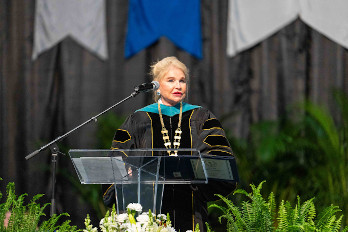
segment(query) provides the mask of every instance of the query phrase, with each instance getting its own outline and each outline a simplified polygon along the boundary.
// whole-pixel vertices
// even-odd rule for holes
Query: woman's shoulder
[[[202,106],[196,109],[195,109],[194,113],[192,117],[192,121],[193,120],[200,122],[204,122],[208,120],[214,119],[218,119],[216,117],[208,108]]]
[[[146,106],[142,108],[135,111],[134,114],[144,114],[140,112],[147,112],[156,113],[158,112],[158,108],[157,103],[153,103],[151,104]]]
[[[205,114],[203,113],[208,114],[212,114],[212,112],[207,108],[203,106],[199,106],[198,108],[197,106],[196,112],[198,113],[200,113]]]
[[[149,119],[148,115],[146,111],[140,111],[138,110],[134,112],[129,115],[126,120],[127,121],[130,123],[142,123],[148,121]]]

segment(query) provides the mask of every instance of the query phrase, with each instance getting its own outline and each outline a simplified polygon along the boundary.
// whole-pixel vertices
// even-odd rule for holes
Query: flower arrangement
[[[114,206],[110,214],[108,210],[105,216],[100,222],[99,227],[102,232],[110,231],[119,232],[169,232],[176,232],[176,230],[172,227],[169,215],[160,214],[156,215],[152,214],[151,210],[148,212],[142,212],[142,206],[137,203],[132,203],[127,206],[127,213],[117,214]],[[97,232],[98,228],[92,226],[90,219],[88,214],[85,223],[86,229],[82,230],[85,232]]]

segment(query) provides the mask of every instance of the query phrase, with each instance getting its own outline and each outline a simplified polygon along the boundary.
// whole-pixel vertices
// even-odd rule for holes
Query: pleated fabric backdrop
[[[124,59],[124,48],[127,24],[128,1],[118,0],[106,0],[108,52],[109,57],[105,62],[83,48],[69,37],[53,48],[39,56],[35,61],[31,60],[33,44],[35,9],[35,0],[13,0],[0,2],[0,176],[5,180],[0,183],[0,190],[5,194],[5,183],[14,180],[18,194],[26,192],[31,196],[40,193],[45,193],[48,202],[50,195],[50,151],[44,151],[29,160],[25,160],[25,156],[124,98],[132,93],[133,87],[149,80],[149,64],[164,57],[174,55],[187,64],[191,72],[189,103],[205,106],[222,119],[223,126],[235,136],[244,138],[248,136],[250,124],[266,119],[275,119],[286,114],[286,110],[289,105],[308,98],[331,107],[332,103],[331,87],[339,87],[347,92],[348,88],[347,74],[348,54],[346,50],[297,20],[262,42],[232,58],[226,56],[227,0],[214,1],[202,0],[201,6],[203,41],[203,59],[199,60],[174,46],[168,39],[164,38],[129,59]],[[88,212],[92,214],[90,206],[77,201],[77,195],[65,179],[57,179],[57,204],[58,212],[68,212],[72,217],[73,223],[81,225]],[[92,123],[72,134],[62,142],[72,148],[96,148],[96,125]],[[113,112],[125,115],[151,102],[151,94],[141,94],[116,108]],[[58,168],[67,168],[69,175],[76,175],[68,156],[59,156]]]

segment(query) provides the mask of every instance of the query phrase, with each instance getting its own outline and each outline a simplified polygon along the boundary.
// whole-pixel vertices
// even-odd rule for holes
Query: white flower
[[[138,212],[141,212],[142,211],[142,207],[141,204],[137,203],[130,203],[127,207],[128,210],[134,210]]]
[[[164,219],[164,221],[168,219],[167,218],[165,214],[159,214],[158,213],[157,218],[163,221]]]
[[[101,219],[99,227],[102,232],[112,231],[116,232],[176,232],[176,230],[172,227],[170,223],[166,222],[167,218],[165,214],[158,214],[155,221],[154,219],[149,217],[150,212],[144,212],[137,217],[135,222],[134,216],[135,218],[135,212],[133,211],[141,212],[142,208],[140,204],[133,203],[128,205],[127,210],[128,208],[128,213],[124,213],[119,215],[116,214],[116,212],[112,211],[110,216]],[[97,228],[93,228],[93,226],[88,224],[91,223],[86,219],[86,229],[84,232],[90,231],[97,232]],[[190,230],[186,232],[193,232]]]
[[[126,213],[122,213],[124,214],[117,215],[117,217],[116,221],[120,223],[124,223],[128,218],[128,214]]]
[[[173,231],[171,227],[163,227],[165,228],[161,228],[160,232],[176,232],[174,229]]]
[[[130,223],[125,223],[121,225],[120,228],[121,229],[122,229],[126,231],[131,225]]]
[[[188,230],[185,232],[194,232],[192,230]]]
[[[92,228],[94,229],[90,229],[88,230],[84,229],[83,232],[98,232],[98,229],[96,228]]]
[[[128,224],[127,231],[132,232],[138,232],[138,230],[137,225],[133,224]]]
[[[145,223],[149,221],[149,216],[146,214],[142,214],[140,215],[136,218],[138,222],[143,223]]]
[[[99,224],[102,225],[107,225],[111,223],[113,222],[111,221],[113,221],[111,216],[109,216],[109,217],[101,219]],[[107,220],[107,222],[104,221]]]

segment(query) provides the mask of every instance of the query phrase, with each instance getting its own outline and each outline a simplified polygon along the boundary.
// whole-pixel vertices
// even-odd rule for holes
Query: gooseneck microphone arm
[[[110,110],[115,107],[132,97],[136,96],[139,92],[133,92],[131,95],[117,103],[98,114],[92,117],[88,120],[71,130],[64,134],[58,137],[47,144],[39,149],[26,156],[25,159],[27,160],[33,157],[42,151],[46,149],[57,142],[61,140],[73,132],[77,130],[87,124],[93,121],[96,122],[98,117],[104,114]]]
[[[61,153],[58,148],[57,143],[58,142],[69,135],[70,134],[75,131],[87,124],[93,121],[97,123],[97,118],[102,115],[129,99],[136,96],[137,95],[141,92],[146,92],[152,90],[157,90],[159,87],[159,83],[155,81],[154,81],[150,83],[145,83],[136,87],[135,88],[133,93],[127,97],[113,105],[96,115],[92,117],[88,120],[79,125],[66,133],[58,137],[42,147],[26,156],[25,159],[28,160],[38,154],[42,151],[48,148],[50,148],[51,152],[52,160],[51,158],[52,166],[52,194],[51,203],[50,216],[53,216],[55,213],[55,191],[56,173],[56,169],[57,159],[58,153]]]
[[[152,90],[157,90],[159,87],[159,83],[156,81],[154,81],[150,83],[145,83],[136,87],[135,87],[134,91],[131,95],[127,97],[115,104],[98,114],[92,117],[88,120],[71,130],[61,136],[58,137],[44,146],[28,155],[24,158],[27,160],[33,157],[42,151],[46,149],[57,142],[61,140],[73,132],[77,130],[87,124],[93,121],[97,122],[97,118],[102,115],[109,111],[120,104],[129,99],[136,96],[137,95],[141,92],[146,92]]]

